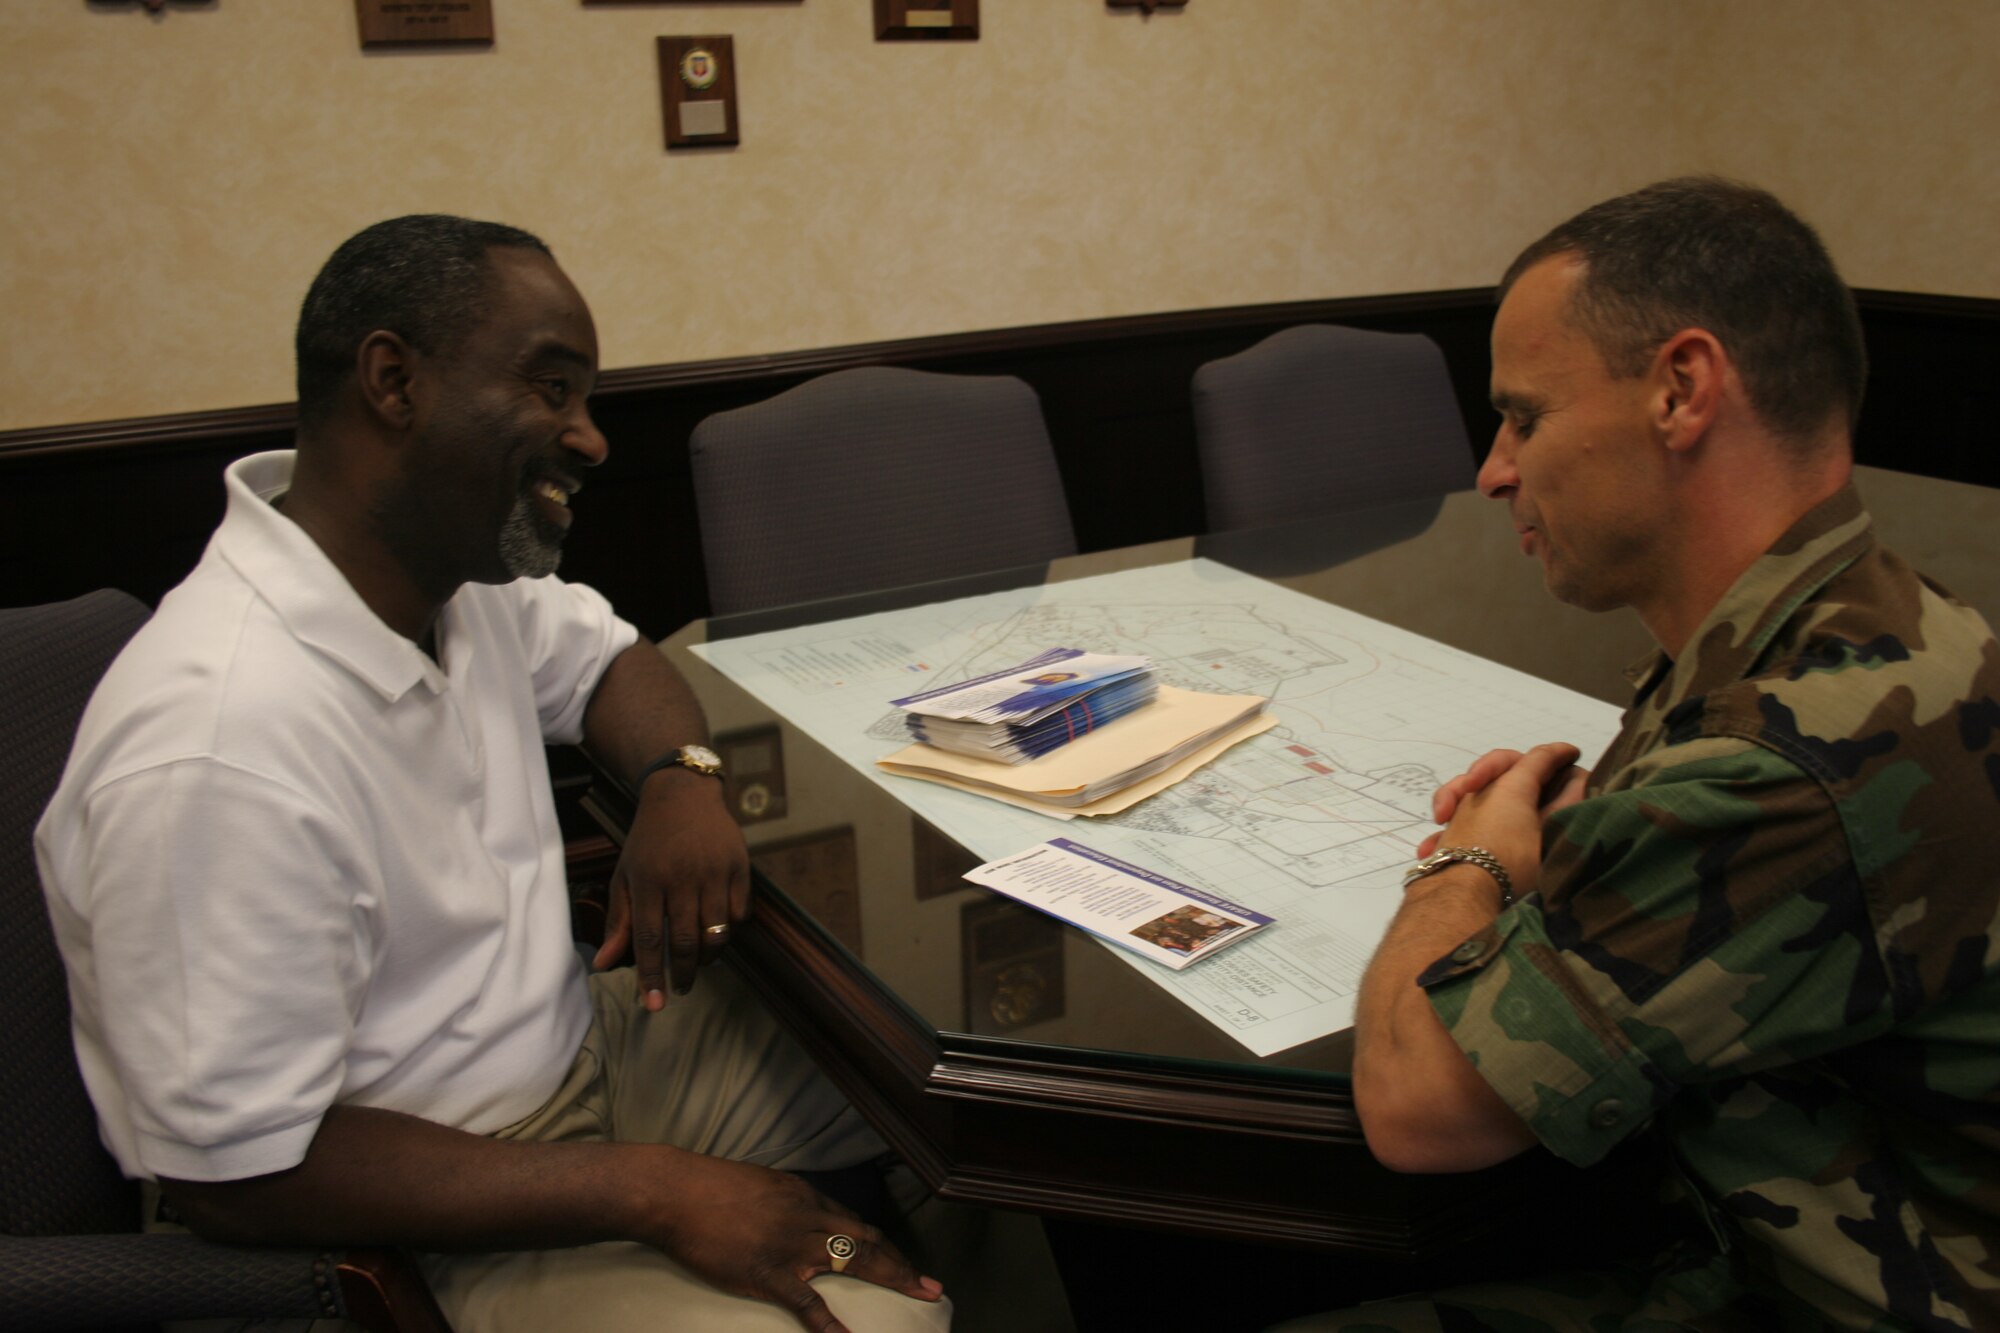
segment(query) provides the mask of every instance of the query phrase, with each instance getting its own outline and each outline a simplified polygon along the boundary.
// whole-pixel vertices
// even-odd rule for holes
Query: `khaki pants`
[[[605,1140],[657,1142],[787,1170],[835,1169],[869,1160],[886,1151],[881,1142],[727,966],[705,969],[693,991],[652,1015],[636,1004],[634,974],[626,968],[591,977],[595,1019],[563,1085],[544,1107],[495,1137],[547,1142]],[[798,1333],[798,1321],[777,1307],[719,1292],[653,1249],[629,1242],[546,1251],[418,1257],[456,1333],[709,1333]],[[812,1285],[852,1333],[937,1333],[952,1322],[949,1298],[931,1305],[844,1275],[822,1274]],[[197,1322],[169,1326],[177,1333],[256,1329],[302,1333],[349,1333],[354,1324],[323,1321]]]

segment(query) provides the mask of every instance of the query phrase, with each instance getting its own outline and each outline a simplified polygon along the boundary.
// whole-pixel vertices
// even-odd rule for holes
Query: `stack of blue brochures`
[[[1027,662],[973,679],[893,701],[904,713],[910,734],[921,743],[959,754],[1017,765],[1040,757],[1154,701],[1159,687],[1148,657],[1096,654],[1066,647],[1047,650]]]

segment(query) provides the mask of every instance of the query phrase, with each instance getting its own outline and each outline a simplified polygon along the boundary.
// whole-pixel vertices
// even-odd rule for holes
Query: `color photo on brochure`
[[[1177,971],[1234,943],[1272,922],[1272,918],[1062,837],[974,868],[963,878],[1000,892]]]

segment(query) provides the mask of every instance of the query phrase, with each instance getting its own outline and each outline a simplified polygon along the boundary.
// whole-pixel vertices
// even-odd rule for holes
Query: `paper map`
[[[1616,733],[1620,710],[1594,699],[1209,561],[1197,559],[694,646],[700,656],[983,860],[1005,857],[1061,832],[1077,842],[1249,906],[1276,922],[1227,952],[1179,973],[1117,950],[1126,960],[1260,1057],[1350,1026],[1358,978],[1400,900],[1400,876],[1433,826],[1428,809],[1433,789],[1489,749],[1567,739],[1593,759]],[[905,743],[905,727],[890,699],[1006,667],[1055,646],[1150,656],[1163,684],[1198,690],[1267,695],[1280,722],[1170,789],[1118,815],[1064,824],[981,797],[878,773],[873,760]]]

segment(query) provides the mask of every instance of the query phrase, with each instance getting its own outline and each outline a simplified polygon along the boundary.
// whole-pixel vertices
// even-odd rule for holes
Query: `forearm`
[[[1448,1032],[1416,980],[1423,971],[1492,921],[1499,908],[1499,892],[1491,877],[1475,865],[1453,865],[1414,883],[1365,973],[1358,999],[1353,1079],[1357,1109],[1372,1150],[1388,1165],[1405,1171],[1455,1171],[1476,1169],[1510,1158],[1534,1143],[1533,1135],[1484,1080]]]
[[[339,1106],[326,1113],[304,1161],[287,1171],[231,1182],[161,1181],[163,1190],[194,1231],[212,1239],[244,1243],[319,1245],[388,1244],[440,1251],[563,1247],[611,1239],[648,1239],[662,1229],[650,1213],[688,1154],[652,1145],[601,1143],[550,1144],[489,1139],[395,1112]]]
[[[631,783],[645,764],[682,745],[708,741],[707,723],[699,703],[684,677],[651,642],[642,637],[613,660],[592,696],[584,717],[585,745],[602,765]]]
[[[749,910],[749,864],[743,838],[724,801],[721,781],[671,762],[640,779],[648,764],[708,737],[703,713],[687,682],[653,645],[642,639],[616,657],[595,691],[585,716],[585,740],[600,762],[635,786],[636,807],[620,861],[613,873],[611,909],[597,965],[608,966],[631,945],[640,995],[651,1010],[663,1007],[668,980],[683,993],[692,985],[699,962],[713,959],[726,943],[730,928],[745,919]]]
[[[632,1240],[657,1248],[723,1292],[769,1301],[794,1314],[805,1329],[840,1328],[807,1280],[831,1267],[827,1238],[838,1232],[860,1242],[846,1272],[921,1300],[937,1300],[943,1288],[914,1269],[879,1231],[786,1172],[661,1145],[617,1142],[543,1143],[487,1139],[393,1112],[337,1107],[326,1115],[303,1162],[288,1171],[242,1181],[203,1183],[163,1180],[160,1184],[197,1233],[211,1239],[258,1244],[333,1246],[387,1244],[431,1251],[497,1251],[568,1247],[606,1240]]]

